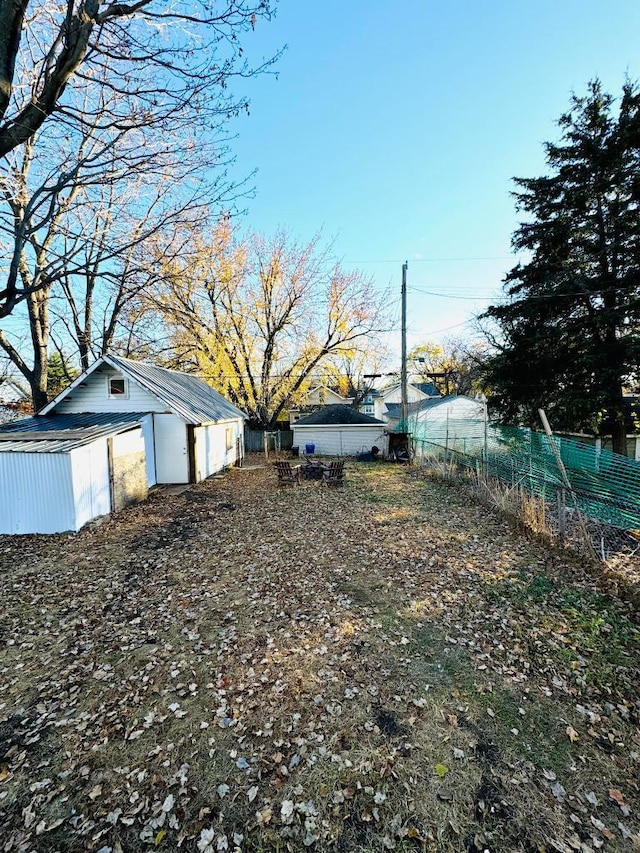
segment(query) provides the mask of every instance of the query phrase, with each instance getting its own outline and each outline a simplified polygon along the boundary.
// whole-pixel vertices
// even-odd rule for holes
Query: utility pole
[[[406,327],[407,323],[406,313],[407,289],[407,274],[408,264],[406,261],[402,266],[402,278],[401,301],[402,306],[401,333],[401,423],[403,432],[408,432],[408,402],[407,377]]]

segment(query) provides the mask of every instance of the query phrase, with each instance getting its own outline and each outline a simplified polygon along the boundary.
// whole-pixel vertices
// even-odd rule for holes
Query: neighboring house
[[[199,378],[140,362],[105,354],[34,417],[2,426],[0,433],[0,533],[52,533],[79,529],[88,521],[146,496],[149,486],[197,482],[237,462],[243,454],[244,414]]]
[[[360,411],[382,420],[386,414],[388,404],[400,404],[402,398],[401,383],[398,382],[380,389],[370,389],[365,396],[360,406]],[[409,383],[407,387],[407,399],[409,403],[425,400],[434,397],[439,399],[440,395],[433,383],[421,383],[417,384]]]
[[[353,403],[353,397],[345,398],[325,386],[318,385],[311,389],[302,396],[300,407],[289,409],[289,420],[292,425],[307,414],[320,408],[329,405],[349,405]]]
[[[294,446],[299,447],[300,453],[312,453],[329,456],[347,456],[369,451],[376,445],[385,456],[388,444],[385,425],[382,421],[361,413],[351,406],[345,405],[329,405],[301,419],[292,425],[294,436]],[[314,449],[310,450],[312,444]]]

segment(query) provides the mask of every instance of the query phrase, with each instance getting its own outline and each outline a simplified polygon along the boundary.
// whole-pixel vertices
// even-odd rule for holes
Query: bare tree
[[[374,299],[370,280],[359,272],[345,272],[331,257],[331,246],[322,246],[318,237],[302,245],[282,231],[271,238],[254,235],[236,242],[228,221],[223,221],[207,240],[201,239],[194,247],[194,254],[165,268],[164,285],[154,305],[162,314],[180,365],[190,360],[192,367],[247,413],[254,426],[271,426],[311,375],[318,372],[329,359],[366,347],[370,336],[383,325],[381,305]]]
[[[206,221],[209,211],[232,193],[222,168],[206,181],[207,147],[173,145],[146,132],[143,145],[136,128],[105,133],[98,115],[71,130],[52,119],[52,134],[42,142],[36,135],[12,156],[12,161],[0,179],[0,240],[9,259],[6,275],[15,294],[20,292],[29,339],[19,341],[0,329],[0,346],[28,381],[36,409],[47,403],[49,348],[52,332],[55,348],[64,358],[75,348],[81,368],[86,368],[93,357],[113,344],[121,316],[132,296],[153,283],[153,275],[146,265],[145,243],[162,235],[164,252],[176,251],[176,236],[183,240],[186,226]],[[103,96],[103,102],[110,104],[119,96]]]
[[[0,0],[0,72],[0,156],[18,155],[7,160],[6,172],[19,170],[22,147],[73,134],[85,135],[87,124],[95,129],[94,139],[105,140],[138,133],[138,156],[144,159],[148,153],[149,139],[153,137],[153,156],[158,157],[165,139],[169,149],[181,136],[186,146],[201,150],[215,141],[219,163],[222,132],[225,123],[247,105],[246,98],[234,94],[229,84],[233,77],[246,77],[270,65],[272,58],[257,69],[248,67],[242,56],[240,35],[254,26],[259,18],[271,16],[270,0],[200,0],[164,2],[149,0],[128,3],[75,0],[59,3],[48,0]],[[13,265],[0,288],[0,317],[7,316],[34,288],[45,285],[45,279],[27,284]],[[135,161],[135,148],[131,145],[128,155]]]
[[[92,82],[96,71],[108,64],[110,69],[109,87],[138,100],[153,117],[183,115],[185,106],[195,107],[200,115],[221,110],[220,100],[201,98],[209,87],[224,85],[231,75],[248,73],[246,65],[237,63],[242,52],[237,33],[254,27],[257,18],[271,15],[270,0],[225,0],[215,3],[200,0],[165,2],[158,0],[135,0],[131,3],[75,0],[59,3],[42,0],[0,0],[0,31],[4,36],[0,43],[0,157],[33,137],[55,110],[66,109],[71,116],[74,111],[64,102],[65,90],[77,81]],[[225,108],[238,109],[230,96]]]

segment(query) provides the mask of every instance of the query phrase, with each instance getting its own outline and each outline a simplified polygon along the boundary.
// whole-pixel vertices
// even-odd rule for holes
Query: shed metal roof
[[[431,410],[440,406],[450,404],[453,402],[462,400],[482,406],[480,402],[464,395],[448,395],[450,396],[425,399],[408,403],[407,410],[409,415],[414,415],[418,413]],[[401,419],[401,403],[386,403],[387,413],[388,417],[394,419]]]
[[[41,410],[42,415],[47,415],[81,382],[103,364],[107,364],[136,382],[164,403],[189,424],[194,425],[247,417],[246,415],[200,378],[147,363],[108,354],[102,356],[86,371],[75,379],[72,384]]]
[[[241,418],[246,418],[245,414],[209,385],[204,380],[194,376],[134,360],[109,355],[104,357],[105,361],[128,375],[158,397],[191,424],[196,424]]]
[[[97,439],[118,434],[138,425],[147,413],[82,413],[32,417],[1,425],[0,430],[0,452],[35,452],[42,453],[67,452],[90,443]]]

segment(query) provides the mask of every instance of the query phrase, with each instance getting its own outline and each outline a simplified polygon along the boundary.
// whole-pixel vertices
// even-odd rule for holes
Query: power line
[[[501,298],[495,294],[483,295],[469,296],[449,293],[445,293],[423,289],[419,287],[411,287],[408,289],[412,292],[438,297],[474,301],[480,300],[483,301]]]
[[[506,255],[504,256],[470,256],[446,257],[412,258],[411,263],[463,262],[504,260],[517,260],[521,255]],[[374,259],[370,260],[344,260],[343,263],[351,265],[372,264],[401,264],[405,261],[396,259]]]
[[[448,327],[443,328],[426,332],[420,332],[418,333],[424,337],[427,336],[434,335],[464,326],[474,322],[475,318],[471,318],[461,322]],[[413,329],[412,328],[412,333],[416,334]]]

